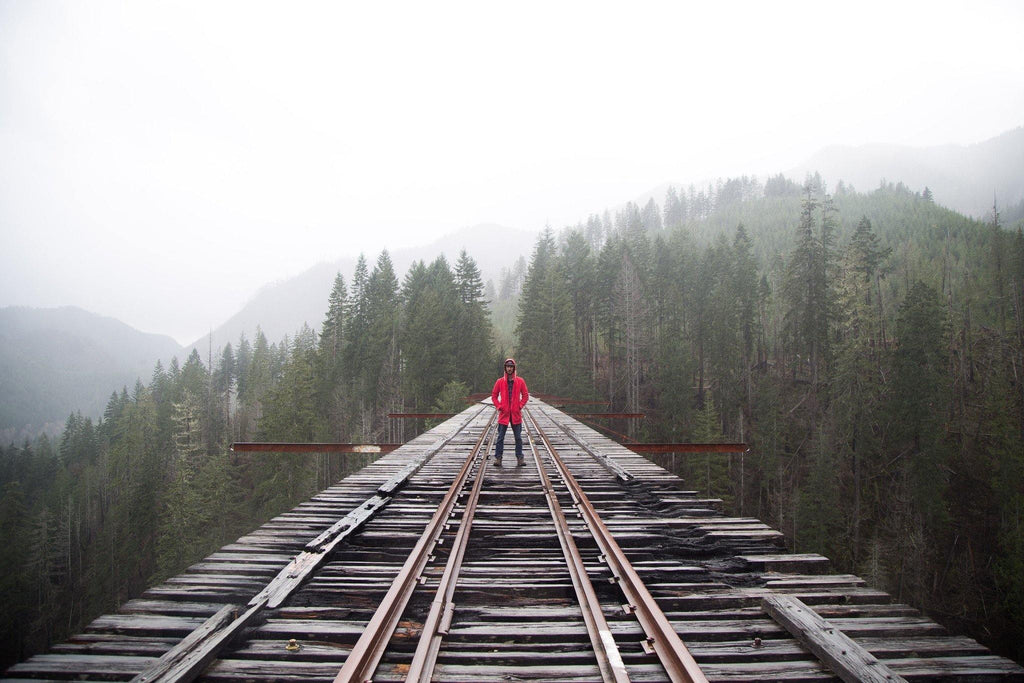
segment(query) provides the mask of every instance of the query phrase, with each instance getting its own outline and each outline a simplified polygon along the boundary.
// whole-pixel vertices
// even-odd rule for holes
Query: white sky
[[[188,343],[224,321],[262,284],[299,273],[318,261],[423,243],[471,224],[490,222],[531,230],[568,225],[664,183],[786,170],[825,145],[882,142],[921,145],[979,142],[1024,123],[1024,2],[709,2],[701,9],[688,2],[277,2],[66,2],[0,0],[0,305],[76,305]]]

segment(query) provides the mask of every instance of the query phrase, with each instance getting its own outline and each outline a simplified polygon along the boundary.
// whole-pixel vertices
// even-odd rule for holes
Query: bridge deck
[[[964,637],[953,635],[912,608],[897,603],[856,576],[831,574],[826,557],[785,552],[781,534],[755,519],[727,517],[717,512],[717,501],[701,498],[677,477],[540,401],[529,404],[527,465],[515,469],[510,436],[503,468],[485,465],[473,449],[492,448],[491,408],[477,404],[126,604],[115,614],[103,615],[72,639],[7,670],[8,679],[273,681],[336,679],[421,539],[461,467],[465,467],[467,488],[482,477],[472,525],[454,586],[450,623],[441,623],[439,650],[427,676],[439,681],[608,680],[608,673],[597,658],[548,500],[553,497],[568,514],[567,524],[611,635],[612,660],[620,657],[625,676],[634,681],[678,680],[645,642],[648,636],[633,610],[625,610],[621,580],[558,472],[539,434],[543,432],[576,480],[706,678],[712,681],[834,681],[840,673],[771,616],[764,598],[796,598],[828,623],[821,636],[843,634],[883,669],[907,680],[1024,680],[1024,669]],[[373,681],[405,680],[463,519],[470,491],[457,487],[453,504],[414,578],[418,580],[373,670]],[[544,467],[557,491],[546,496],[538,467]]]

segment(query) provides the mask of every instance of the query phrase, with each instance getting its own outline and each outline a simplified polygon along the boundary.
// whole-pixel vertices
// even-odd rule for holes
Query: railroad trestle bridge
[[[853,575],[831,574],[825,556],[786,553],[781,534],[755,519],[724,516],[713,501],[685,488],[679,478],[539,400],[525,409],[526,466],[488,459],[495,432],[492,406],[477,403],[125,605],[115,614],[103,615],[66,643],[8,669],[5,680],[264,681],[299,680],[348,681],[632,681],[1024,680],[1024,668],[943,627]]]

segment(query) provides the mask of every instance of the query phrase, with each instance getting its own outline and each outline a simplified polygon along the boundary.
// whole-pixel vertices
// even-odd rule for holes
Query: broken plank
[[[161,657],[156,664],[148,668],[133,679],[131,683],[146,683],[159,680],[187,682],[195,679],[218,654],[221,647],[253,620],[263,605],[251,608],[242,615],[238,616],[239,607],[234,605],[226,605]]]
[[[835,674],[848,683],[891,683],[905,680],[894,672],[837,628],[814,612],[811,608],[798,599],[788,595],[769,595],[762,598],[762,603],[769,614],[814,654],[832,669]]]

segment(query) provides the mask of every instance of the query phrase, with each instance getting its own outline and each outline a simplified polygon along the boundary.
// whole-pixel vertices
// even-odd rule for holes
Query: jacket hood
[[[509,362],[516,366],[516,361],[512,358],[506,358],[502,365],[503,371],[503,375],[505,375],[504,370],[504,366]],[[513,377],[517,376],[517,366],[515,367],[512,374]]]

